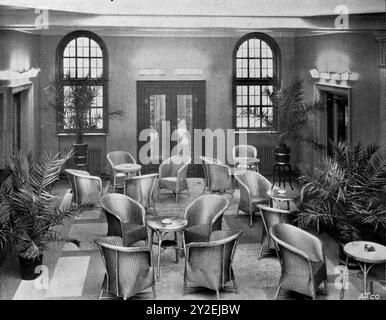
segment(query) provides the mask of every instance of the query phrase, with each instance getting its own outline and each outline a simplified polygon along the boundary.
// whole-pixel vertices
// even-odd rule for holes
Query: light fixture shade
[[[31,68],[31,69],[25,72],[18,72],[10,69],[2,71],[0,71],[0,80],[8,80],[8,81],[24,79],[32,78],[36,77],[41,70],[38,68]]]
[[[320,78],[327,80],[330,80],[331,78],[330,72],[323,72],[321,73],[320,74]]]
[[[349,79],[351,81],[357,81],[359,78],[359,74],[355,72],[354,72],[350,74]]]
[[[318,70],[318,69],[315,68],[310,70],[309,71],[312,78],[320,78],[320,74]]]
[[[341,75],[338,73],[334,72],[332,73],[331,74],[331,79],[337,81],[341,81]]]
[[[350,78],[350,72],[346,71],[340,74],[341,78],[341,80],[346,81],[348,81]]]

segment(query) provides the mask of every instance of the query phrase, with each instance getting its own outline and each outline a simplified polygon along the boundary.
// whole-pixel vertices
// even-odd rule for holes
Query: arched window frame
[[[256,86],[272,85],[274,91],[276,86],[280,84],[281,78],[281,55],[279,46],[273,38],[263,33],[253,32],[244,36],[238,40],[234,48],[232,60],[233,66],[232,96],[233,104],[233,128],[236,130],[261,131],[272,131],[273,127],[251,127],[248,119],[248,126],[242,127],[237,127],[237,86],[243,85],[244,86],[249,86],[258,85]],[[237,51],[244,42],[252,39],[258,39],[265,42],[271,48],[273,59],[273,74],[272,78],[268,77],[262,78],[237,78]],[[277,116],[273,109],[273,119],[275,122]],[[248,113],[252,107],[248,105]]]
[[[99,46],[102,52],[102,64],[103,68],[102,77],[97,79],[81,78],[72,78],[71,81],[80,82],[85,82],[89,85],[94,86],[101,86],[103,89],[103,127],[98,129],[96,128],[90,128],[86,131],[89,133],[108,133],[108,100],[109,93],[108,80],[109,71],[108,54],[107,48],[103,40],[99,36],[92,32],[84,30],[78,30],[68,34],[62,38],[57,47],[56,54],[56,85],[61,88],[68,83],[64,76],[63,60],[64,50],[71,41],[80,37],[86,37],[95,41]],[[64,133],[71,131],[64,129],[63,121],[63,112],[57,112],[57,132]],[[57,102],[60,104],[59,108],[64,108],[63,104],[63,100]]]

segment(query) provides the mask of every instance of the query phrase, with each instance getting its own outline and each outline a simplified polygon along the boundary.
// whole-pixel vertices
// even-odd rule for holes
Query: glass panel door
[[[152,163],[156,163],[160,161],[163,154],[162,142],[163,140],[163,135],[166,131],[165,132],[166,128],[164,128],[166,119],[166,94],[162,94],[158,95],[150,95],[149,99],[150,123],[150,129],[152,130],[151,143],[152,141],[151,155],[150,155]]]
[[[185,95],[181,94],[177,94],[176,100],[177,122],[177,142],[181,148],[181,153],[183,149],[186,156],[187,154],[191,155],[191,139],[193,136],[193,129],[192,131],[193,125],[193,97],[191,94]]]

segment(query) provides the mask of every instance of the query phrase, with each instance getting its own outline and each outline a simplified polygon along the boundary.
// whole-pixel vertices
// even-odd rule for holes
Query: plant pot
[[[289,147],[285,144],[281,144],[277,146],[276,146],[274,150],[274,155],[276,163],[284,163],[286,164],[290,162],[290,153],[291,151]]]
[[[39,255],[39,257],[33,260],[34,259],[27,259],[20,256],[19,257],[20,273],[22,281],[23,280],[33,280],[40,276],[41,272],[42,271],[36,272],[36,268],[40,265],[42,265],[43,257],[43,255]]]
[[[86,170],[87,168],[87,153],[88,147],[87,143],[83,143],[81,144],[73,144],[74,152],[75,150],[74,159],[74,164],[76,169],[82,170]]]

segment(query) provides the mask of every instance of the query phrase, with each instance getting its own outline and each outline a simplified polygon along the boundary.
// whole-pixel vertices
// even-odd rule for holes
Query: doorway
[[[348,97],[344,95],[329,93],[327,93],[327,141],[336,144],[340,142],[348,142],[348,129],[349,125],[348,108]],[[332,157],[333,153],[331,143],[327,143],[327,155]]]
[[[20,92],[13,94],[13,152],[20,152],[21,148],[21,101],[22,97],[21,96],[21,92]]]
[[[190,149],[192,157],[192,165],[189,165],[188,176],[203,176],[201,165],[194,164],[193,154],[193,141],[194,129],[205,129],[205,89],[206,85],[205,81],[137,81],[137,138],[143,130],[148,129],[157,137],[157,150],[149,155],[151,159],[151,163],[143,166],[143,173],[157,172],[160,163],[171,155],[176,148],[177,143],[185,148]],[[139,153],[141,149],[149,141],[141,141],[137,140],[137,159],[139,159]],[[184,132],[189,132],[191,139],[188,139]]]
[[[315,86],[315,99],[320,101],[320,102],[327,107],[322,110],[317,111],[315,115],[315,141],[319,144],[323,146],[323,148],[314,148],[314,167],[320,166],[325,156],[332,156],[333,151],[330,142],[337,143],[340,141],[351,143],[352,138],[351,129],[351,87],[345,86],[316,83]]]

